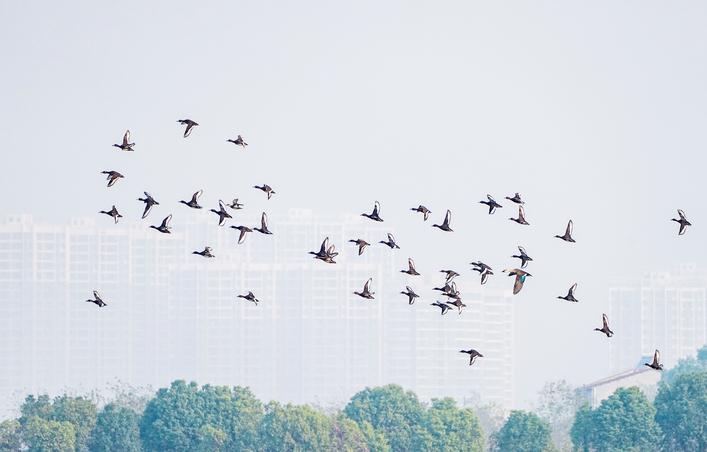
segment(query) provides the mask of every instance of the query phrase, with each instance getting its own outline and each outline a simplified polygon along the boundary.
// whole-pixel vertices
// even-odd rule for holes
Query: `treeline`
[[[594,409],[589,408],[565,382],[546,384],[534,412],[512,411],[509,415],[483,407],[459,408],[453,399],[437,399],[428,404],[420,402],[415,394],[396,385],[368,388],[354,395],[342,411],[328,411],[308,406],[260,402],[248,388],[204,385],[177,381],[142,400],[136,395],[118,398],[100,407],[91,398],[63,395],[51,399],[45,395],[27,397],[20,408],[20,417],[0,422],[0,451],[261,451],[553,451],[562,450],[595,451],[707,451],[707,348],[703,348],[696,359],[686,360],[664,374],[653,403],[638,387],[620,389]]]

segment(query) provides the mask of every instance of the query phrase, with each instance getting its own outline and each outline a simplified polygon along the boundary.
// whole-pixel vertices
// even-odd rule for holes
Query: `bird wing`
[[[265,212],[263,212],[261,216],[261,227],[262,229],[266,230],[268,229],[268,225],[267,216]]]
[[[519,274],[516,274],[516,276],[513,289],[513,294],[516,294],[522,289],[524,281],[523,276]]]
[[[321,244],[319,253],[321,254],[325,254],[326,252],[327,251],[329,238],[327,236],[325,239]]]
[[[681,219],[685,219],[686,218],[684,212],[680,209],[677,210],[677,211]]]
[[[372,278],[369,278],[366,282],[363,289],[363,292],[369,292],[370,290],[370,285],[372,281]]]
[[[163,221],[161,225],[161,228],[165,228],[168,227],[170,220],[171,222],[172,214],[169,215],[163,219]]]
[[[447,210],[446,213],[444,220],[444,225],[445,223],[448,227],[451,220],[451,211],[449,210]]]
[[[654,353],[653,363],[656,367],[659,364],[660,360],[660,354],[659,350],[656,349]]]
[[[414,262],[412,258],[408,258],[409,271],[415,271],[415,266]]]
[[[378,201],[375,201],[374,205],[374,209],[372,213],[372,216],[374,216],[380,213],[380,205]]]
[[[222,200],[219,200],[219,205],[220,211],[224,212],[226,211],[224,203]]]
[[[93,292],[93,294],[95,299],[97,300],[101,300],[101,298],[99,294],[95,289]]]
[[[131,131],[127,130],[126,131],[123,138],[123,143],[122,141],[123,146],[128,146],[130,141],[130,132]]]
[[[574,283],[569,290],[568,296],[569,295],[574,295],[574,291],[575,291],[577,287],[577,283]]]
[[[573,229],[573,221],[571,220],[569,220],[566,230],[566,234],[569,236],[571,236]]]
[[[152,196],[147,192],[145,190],[144,195],[145,195],[147,199],[152,199],[154,200]]]
[[[679,231],[679,235],[683,235],[685,233],[687,225],[684,223],[680,223]]]
[[[519,207],[519,220],[525,220],[524,208],[521,204]]]
[[[187,126],[184,132],[184,136],[185,138],[189,136],[192,129],[194,125],[192,122],[188,122],[187,125]]]
[[[519,246],[518,245],[518,250],[519,250],[522,256],[527,256],[527,254],[524,248],[525,247]]]
[[[239,244],[243,243],[247,230],[243,228],[244,229],[240,229],[239,239],[238,240],[238,244]]]
[[[606,314],[602,314],[602,318],[603,324],[604,329],[609,329],[608,322],[608,316],[607,318]]]
[[[481,273],[481,283],[482,285],[485,284],[488,278],[489,274],[488,272],[485,272]]]
[[[387,235],[388,241],[394,244],[396,243],[395,240],[394,236],[391,233],[387,233]]]
[[[206,255],[207,254],[211,254],[212,252],[212,248],[208,246],[206,246],[204,251]]]
[[[147,202],[145,204],[145,208],[142,216],[143,220],[148,215],[152,208],[153,207],[151,203]]]

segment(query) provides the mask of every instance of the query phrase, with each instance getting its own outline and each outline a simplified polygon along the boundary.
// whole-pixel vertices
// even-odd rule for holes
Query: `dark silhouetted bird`
[[[243,137],[240,135],[239,134],[235,140],[231,139],[228,139],[227,142],[230,142],[238,146],[240,146],[244,148],[244,150],[247,145],[248,147],[248,143],[244,141]]]
[[[371,214],[363,213],[360,215],[375,221],[381,222],[385,221],[380,217],[380,205],[378,201],[375,201],[374,208]]]
[[[525,218],[524,207],[521,205],[519,205],[518,218],[510,218],[508,219],[522,225],[529,225],[529,224]]]
[[[577,283],[574,283],[570,288],[566,296],[560,296],[556,297],[559,299],[563,299],[567,301],[573,302],[577,302],[580,301],[576,299],[574,295],[574,291],[575,291],[577,287]]]
[[[242,244],[246,238],[246,234],[251,232],[254,230],[246,226],[240,226],[231,226],[231,228],[236,229],[240,231],[239,237],[237,242],[238,244]]]
[[[194,121],[190,119],[181,119],[176,122],[186,126],[183,136],[185,138],[189,136],[193,128],[194,127],[200,125]]]
[[[434,224],[431,226],[439,228],[441,230],[448,232],[453,232],[453,231],[450,226],[451,218],[451,211],[447,209],[442,225]]]
[[[445,282],[444,286],[440,287],[436,287],[432,289],[434,290],[441,291],[441,292],[446,293],[451,292],[453,289],[449,282]]]
[[[199,255],[203,257],[210,258],[214,258],[215,256],[212,252],[212,248],[207,246],[206,246],[204,250],[202,251],[193,251],[192,255],[193,254]]]
[[[575,242],[571,235],[573,230],[573,221],[571,220],[570,219],[567,225],[566,230],[563,236],[557,235],[554,236],[568,242]]]
[[[231,204],[228,205],[228,207],[234,210],[239,210],[243,208],[244,204],[237,202],[239,201],[237,197],[236,199],[233,200]]]
[[[411,208],[412,211],[418,212],[423,214],[423,217],[424,221],[428,221],[427,220],[431,211],[423,205],[419,205],[419,206],[415,208]]]
[[[445,273],[446,276],[445,277],[447,283],[451,281],[456,277],[460,275],[456,272],[452,270],[440,270],[440,272]]]
[[[526,252],[523,246],[518,246],[518,249],[520,254],[518,255],[514,255],[510,256],[513,258],[517,258],[521,260],[521,268],[525,268],[526,267],[528,262],[533,260]]]
[[[203,207],[202,206],[198,204],[198,200],[201,195],[203,194],[203,190],[198,190],[200,191],[195,192],[192,197],[190,201],[186,202],[188,201],[180,200],[179,202],[184,204],[191,208],[197,209],[201,209]]]
[[[471,366],[475,361],[478,357],[483,357],[483,355],[477,351],[473,349],[469,349],[471,350],[461,350],[460,353],[464,353],[469,354],[470,358],[469,365]]]
[[[480,284],[483,285],[487,282],[489,276],[494,274],[493,271],[487,269],[481,272],[480,273]]]
[[[504,269],[503,272],[507,272],[509,276],[515,276],[515,280],[513,290],[514,295],[520,292],[527,277],[532,275],[525,271],[520,269]]]
[[[154,205],[159,205],[159,201],[158,203],[148,192],[144,192],[145,198],[138,198],[138,201],[141,201],[146,204],[142,215],[142,219],[146,218]]]
[[[354,240],[353,239],[348,241],[355,244],[358,246],[358,254],[359,256],[363,254],[365,248],[370,245],[368,242],[362,239],[358,239]]]
[[[663,365],[660,361],[660,354],[659,350],[656,349],[654,353],[653,359],[651,363],[644,363],[644,365],[656,370],[663,370]]]
[[[490,266],[486,264],[481,261],[475,261],[477,262],[472,262],[469,264],[473,266],[472,270],[481,273],[488,270],[493,270]]]
[[[107,305],[102,299],[98,293],[98,292],[94,290],[93,293],[94,299],[90,299],[86,300],[86,302],[93,303],[97,305],[99,307],[103,307]]]
[[[408,286],[406,286],[406,291],[399,292],[402,294],[408,296],[409,304],[410,305],[414,304],[416,298],[419,298],[419,295],[416,294],[413,289]]]
[[[458,309],[459,316],[462,312],[462,308],[466,307],[466,306],[461,300],[461,298],[455,298],[453,302],[449,301],[445,303]]]
[[[270,185],[264,184],[261,186],[254,186],[254,188],[258,189],[266,193],[268,201],[270,199],[272,195],[277,193],[269,186]]]
[[[370,285],[372,281],[372,278],[369,278],[366,282],[362,291],[360,292],[354,291],[353,293],[361,297],[369,299],[374,299],[374,296],[375,292],[371,292],[370,289]]]
[[[400,248],[397,244],[394,237],[391,233],[387,233],[387,241],[379,241],[379,243],[384,244],[388,246],[392,249],[398,249]]]
[[[608,322],[608,318],[606,314],[602,314],[602,320],[603,324],[602,328],[596,328],[593,330],[598,331],[603,333],[608,337],[612,337],[614,333],[613,332],[609,327]]]
[[[509,200],[514,203],[519,204],[524,204],[524,203],[521,199],[521,198],[520,194],[516,192],[514,196],[512,197],[510,197],[506,196],[505,199]]]
[[[456,283],[452,281],[451,283],[444,285],[446,286],[442,289],[446,288],[448,290],[443,290],[443,295],[453,299],[461,299],[460,292],[457,288]]]
[[[106,180],[108,180],[107,187],[111,187],[115,184],[117,180],[124,177],[120,172],[114,171],[110,170],[112,171],[102,171],[102,174],[108,175],[107,176]]]
[[[124,151],[134,151],[133,146],[136,144],[130,142],[130,131],[126,130],[121,144],[113,144],[114,147],[117,147]]]
[[[687,226],[691,226],[692,224],[687,220],[685,215],[683,211],[679,209],[677,211],[679,215],[679,219],[672,218],[671,221],[674,221],[680,224],[679,229],[678,235],[682,235],[685,233]]]
[[[239,295],[236,297],[241,298],[242,298],[248,301],[252,302],[256,305],[258,305],[259,301],[253,293],[254,292],[249,291],[246,295]]]
[[[261,228],[255,227],[252,229],[263,234],[267,234],[269,235],[273,234],[268,228],[268,223],[267,216],[265,212],[263,212],[261,216]]]
[[[116,205],[113,205],[111,210],[107,211],[99,211],[99,213],[104,214],[111,216],[116,224],[118,223],[118,219],[123,217],[122,216],[118,211],[115,206]]]
[[[171,228],[169,224],[172,218],[172,214],[171,214],[166,217],[163,220],[160,226],[157,226],[151,225],[148,227],[155,229],[160,232],[169,234]]]
[[[334,258],[339,254],[335,250],[335,245],[329,245],[329,239],[327,236],[322,243],[318,252],[311,251],[308,253],[314,255],[314,259],[318,259],[328,263],[335,263]]]
[[[446,313],[447,311],[451,309],[450,306],[444,303],[437,301],[433,303],[430,305],[438,307],[441,309],[441,315],[447,314]]]
[[[487,194],[487,201],[480,201],[480,203],[485,204],[487,205],[489,210],[488,211],[489,214],[493,214],[497,208],[501,208],[504,206],[502,206],[495,201],[495,200],[491,195]]]
[[[408,258],[408,269],[406,270],[402,270],[400,271],[409,275],[419,275],[421,274],[416,271],[414,262],[412,258]]]
[[[219,217],[219,221],[218,225],[222,227],[225,223],[226,219],[229,219],[233,217],[226,211],[223,201],[219,200],[219,210],[211,209],[209,210],[212,212],[218,215]]]

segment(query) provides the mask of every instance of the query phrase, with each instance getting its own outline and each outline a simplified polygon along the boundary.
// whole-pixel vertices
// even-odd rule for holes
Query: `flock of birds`
[[[461,293],[454,280],[460,274],[453,270],[439,270],[445,275],[444,284],[434,289],[446,297],[447,301],[436,301],[430,305],[441,309],[441,315],[445,315],[450,309],[456,308],[460,316],[466,306],[462,300]],[[514,276],[513,295],[518,294],[526,281],[532,275],[525,269],[532,260],[523,246],[518,246],[518,254],[510,256],[520,260],[520,268],[511,268],[502,270],[509,276]],[[318,250],[309,252],[314,258],[329,264],[335,264],[338,252],[327,236],[321,244]],[[268,227],[267,213],[262,212],[260,226],[249,227],[244,225],[234,225],[229,227],[239,231],[237,243],[241,244],[245,241],[247,234],[255,231],[267,235],[273,234]],[[219,200],[218,210],[209,209],[218,216],[218,226],[224,226],[227,220],[233,218],[227,208],[234,211],[243,209],[244,205],[236,198],[229,204]],[[530,225],[525,217],[524,202],[519,193],[504,198],[518,207],[518,217],[508,219],[521,225]],[[482,286],[493,273],[492,267],[481,261],[471,262],[473,271],[478,271]],[[149,215],[154,206],[161,204],[147,192],[137,200],[144,203],[143,220]],[[131,142],[130,130],[126,130],[121,143],[112,145],[123,151],[134,151],[135,142]],[[204,192],[200,190],[193,194],[189,200],[181,200],[178,202],[192,209],[203,209],[198,200]],[[372,300],[375,294],[370,287],[373,281],[370,277],[365,283],[361,291],[353,291],[356,296]],[[170,234],[172,214],[168,214],[159,225],[148,226],[163,234]],[[678,209],[678,218],[671,219],[679,224],[678,235],[683,235],[690,224],[683,211]],[[452,213],[447,210],[442,223],[431,226],[445,232],[454,232],[451,227]],[[375,201],[372,212],[360,215],[373,221],[382,222],[380,202]],[[569,220],[563,235],[554,235],[559,239],[569,243],[575,243],[573,236],[573,221]],[[107,177],[107,186],[112,187],[124,176],[116,170],[102,171]],[[494,214],[498,208],[504,207],[490,195],[486,195],[487,199],[479,202],[488,206],[488,214]],[[198,124],[189,118],[176,121],[185,127],[182,137],[187,138]],[[602,313],[602,328],[593,328],[610,338],[615,333],[610,329],[607,315]],[[578,283],[574,283],[565,295],[556,297],[569,302],[579,302],[575,295]],[[655,350],[652,362],[644,364],[656,370],[663,370],[659,351]],[[419,296],[409,285],[400,294],[405,295],[411,306]],[[357,246],[359,257],[370,244],[362,238],[348,240]],[[394,250],[400,248],[392,234],[388,233],[387,239],[378,242]],[[99,212],[113,218],[116,224],[122,216],[114,204],[110,210]],[[427,221],[431,212],[426,206],[420,205],[409,210],[422,214],[423,221]],[[469,366],[483,355],[475,349],[459,351],[469,355]],[[412,258],[408,258],[408,268],[400,271],[411,276],[419,276]],[[236,296],[256,305],[260,302],[252,291]],[[207,246],[202,250],[193,251],[193,254],[208,258],[215,258],[211,247]],[[263,191],[269,200],[276,193],[267,183],[253,188]],[[94,299],[85,300],[102,308],[107,305],[102,299],[98,292],[93,290]],[[248,145],[240,134],[236,139],[226,140],[245,149]]]

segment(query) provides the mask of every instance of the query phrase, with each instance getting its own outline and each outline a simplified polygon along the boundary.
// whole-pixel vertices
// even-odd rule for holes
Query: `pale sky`
[[[111,193],[117,205],[132,203],[144,189],[171,203],[203,187],[207,204],[213,204],[217,192],[255,196],[248,187],[268,182],[279,194],[273,212],[297,207],[320,212],[368,212],[376,199],[382,202],[384,217],[398,232],[398,240],[414,250],[418,267],[468,269],[470,260],[483,259],[498,269],[492,285],[513,284],[499,270],[518,263],[509,257],[522,244],[535,259],[528,270],[534,275],[514,302],[518,303],[516,364],[518,402],[529,400],[544,382],[563,378],[578,385],[607,375],[608,342],[593,330],[607,306],[609,281],[686,262],[707,263],[707,215],[704,208],[705,128],[707,97],[707,6],[703,2],[613,1],[585,2],[310,2],[123,2],[1,2],[0,7],[0,124],[3,199],[0,215],[23,212],[53,223],[109,208],[100,170],[121,170],[131,190]],[[500,201],[518,190],[526,201],[527,228],[506,220],[518,212],[508,202],[492,217],[479,202],[488,192]],[[423,202],[438,223],[447,208],[452,209],[454,234],[448,235],[421,225],[408,209]],[[677,225],[668,220],[682,208],[695,226],[678,239]],[[127,127],[132,131],[136,153],[122,153],[113,148]],[[563,232],[568,218],[574,219],[576,244],[570,246],[552,237]],[[577,281],[579,305],[563,305],[555,299]],[[202,124],[184,141],[177,120],[186,116]],[[240,132],[250,144],[246,152],[224,141]]]

